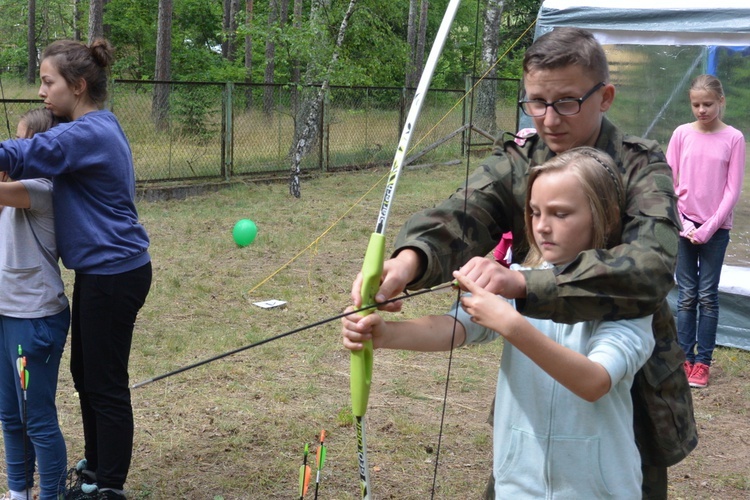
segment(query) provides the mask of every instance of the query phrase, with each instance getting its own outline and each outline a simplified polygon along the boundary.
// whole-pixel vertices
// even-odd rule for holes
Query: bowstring
[[[453,317],[453,324],[444,391],[435,461],[431,494],[430,498],[434,500],[442,439],[447,405],[448,392],[450,380],[454,349],[455,338],[458,321],[459,302],[462,291],[457,287],[456,294],[456,305]],[[473,125],[474,103],[475,89],[499,63],[519,42],[535,24],[535,19],[524,31],[506,50],[501,56],[497,58],[472,86],[457,102],[422,138],[427,137],[468,95],[470,100],[469,107],[469,126]],[[480,2],[477,0],[475,27],[475,39],[472,75],[476,75],[477,63],[477,53],[476,49],[478,42]],[[465,215],[468,209],[468,182],[470,171],[470,154],[467,154],[465,169],[463,209]],[[466,244],[466,224],[462,224],[461,233],[462,246],[459,260],[463,263]]]
[[[457,305],[453,315],[453,322],[444,389],[440,421],[433,476],[431,495],[431,499],[434,499],[436,487],[439,466],[443,432],[447,407],[447,402],[452,365],[456,332],[458,321],[458,301],[460,300],[461,290],[457,286],[456,295],[456,301]],[[480,1],[477,0],[476,9],[474,55],[473,53],[472,75],[476,75],[477,65],[477,48],[479,25]],[[467,154],[465,169],[464,188],[463,213],[466,214],[468,207],[468,197],[467,193],[471,155]],[[466,224],[462,224],[460,262],[463,262],[465,254]],[[474,85],[471,90],[469,110],[469,124],[473,125],[474,95]]]

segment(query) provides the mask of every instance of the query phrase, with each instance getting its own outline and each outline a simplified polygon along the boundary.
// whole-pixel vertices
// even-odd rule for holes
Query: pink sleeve
[[[743,184],[744,179],[745,161],[745,153],[746,151],[744,137],[739,134],[733,139],[732,152],[728,167],[726,185],[725,183],[722,199],[716,213],[712,216],[694,233],[693,237],[696,242],[702,244],[708,241],[722,225],[732,212],[733,209],[739,199]]]

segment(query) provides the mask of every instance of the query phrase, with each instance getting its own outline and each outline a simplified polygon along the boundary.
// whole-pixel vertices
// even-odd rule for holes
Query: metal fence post
[[[321,171],[328,171],[330,166],[329,163],[330,159],[329,158],[329,135],[330,131],[329,126],[328,106],[329,104],[329,92],[326,90],[321,101],[321,106],[319,122],[319,132],[318,136],[319,140],[319,167]]]
[[[222,126],[221,152],[222,162],[222,170],[221,174],[227,182],[230,180],[233,173],[233,153],[234,149],[233,132],[233,100],[234,84],[231,82],[226,82],[223,94],[223,100],[222,113],[223,117]]]

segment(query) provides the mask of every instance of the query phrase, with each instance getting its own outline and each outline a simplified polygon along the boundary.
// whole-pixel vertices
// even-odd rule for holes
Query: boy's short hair
[[[584,69],[587,74],[597,81],[608,83],[609,79],[608,63],[603,48],[590,32],[581,28],[560,27],[539,37],[525,52],[523,64],[524,75],[535,70],[551,70],[563,68],[570,66],[578,66]]]

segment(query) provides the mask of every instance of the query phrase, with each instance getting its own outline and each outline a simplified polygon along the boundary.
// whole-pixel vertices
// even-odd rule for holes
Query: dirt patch
[[[139,204],[140,214],[151,236],[154,277],[151,293],[136,323],[130,371],[134,383],[340,313],[348,303],[351,280],[358,270],[382,192],[380,186],[306,254],[290,263],[290,259],[320,235],[377,180],[383,178],[384,170],[326,177],[305,183],[302,200],[290,199],[286,184],[235,186],[204,195]],[[321,429],[327,429],[328,458],[321,476],[320,500],[357,498],[358,474],[356,434],[351,423],[349,391],[349,353],[341,347],[337,322],[275,341],[132,391],[136,431],[132,466],[126,485],[130,499],[193,499],[240,500],[297,498],[298,474],[305,442],[314,452]],[[448,353],[376,352],[373,385],[366,419],[373,494],[378,499],[419,500],[432,497],[438,444],[440,453],[433,498],[446,499],[481,498],[491,466],[491,429],[486,420],[494,392],[502,342],[454,351],[442,434],[440,430],[448,363]],[[750,352],[718,348],[708,389],[693,391],[700,434],[699,446],[685,461],[670,469],[670,499],[737,499],[750,497]],[[416,170],[403,177],[393,215],[391,238],[409,215],[444,198],[447,189],[464,181],[461,167]],[[83,456],[80,409],[67,367],[68,351],[59,370],[58,409],[71,465]],[[423,295],[409,300],[407,308],[409,317],[446,312],[455,297],[448,293]],[[249,217],[258,223],[258,239],[240,250],[230,237],[234,222]],[[272,298],[287,301],[287,308],[262,310],[251,303]],[[733,232],[733,245],[750,232],[750,211]],[[289,263],[253,293],[249,291]],[[65,272],[66,284],[72,284],[72,274]],[[0,463],[0,481],[4,481],[4,465]]]
[[[686,498],[747,499],[750,495],[750,382],[747,366],[737,367],[738,362],[746,364],[748,360],[739,361],[736,350],[719,348],[716,352],[716,360],[712,366],[710,385],[704,389],[693,389],[695,415],[699,431],[699,445],[687,459],[670,469],[670,498]]]

